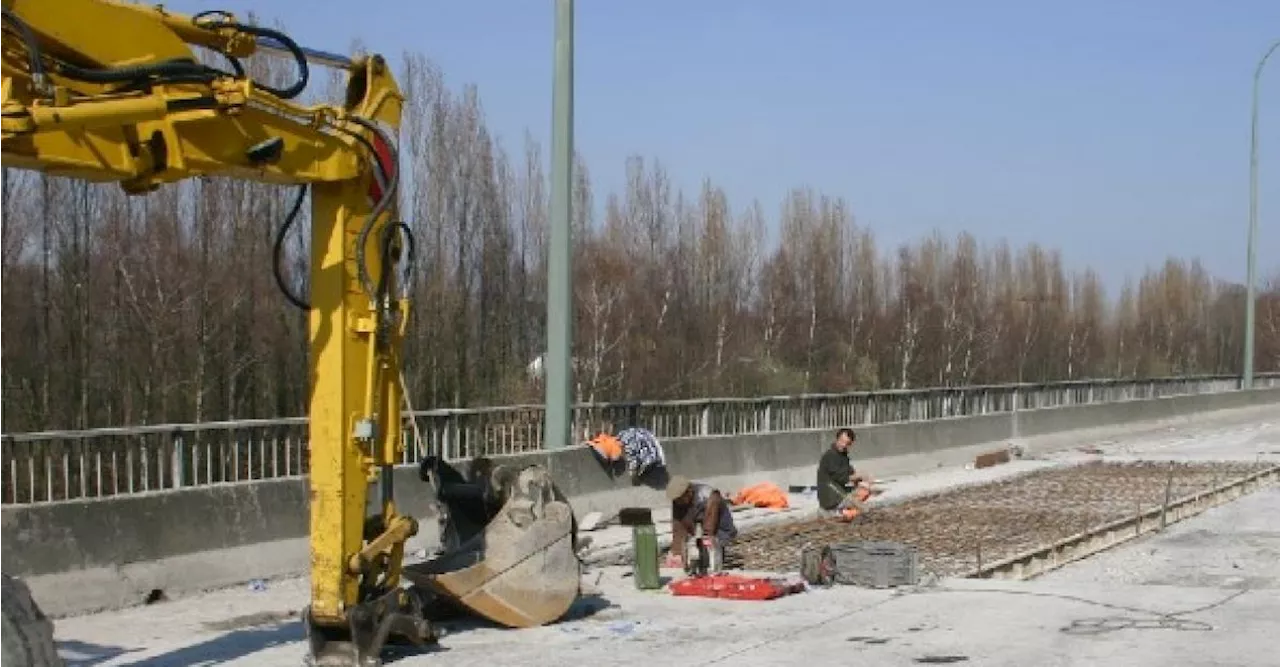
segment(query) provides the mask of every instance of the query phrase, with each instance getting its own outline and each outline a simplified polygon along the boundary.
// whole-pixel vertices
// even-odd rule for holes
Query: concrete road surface
[[[581,600],[571,618],[556,625],[521,631],[503,630],[472,622],[451,626],[436,650],[399,656],[394,664],[446,667],[481,663],[534,665],[781,665],[804,664],[1055,666],[1259,666],[1280,664],[1280,489],[1273,486],[1149,536],[1027,582],[943,580],[908,590],[878,591],[847,587],[811,591],[768,602],[741,602],[673,597],[664,592],[636,592],[625,568],[589,570],[584,584],[596,593]],[[56,630],[61,652],[71,665],[300,665],[303,653],[302,628],[295,614],[306,602],[306,581],[294,579],[268,582],[265,590],[235,589],[111,613],[58,620]],[[1269,459],[1280,462],[1280,411],[1270,410],[1197,425],[1161,424],[1122,437],[1081,443],[1114,458]],[[1048,458],[1065,460],[1083,453],[1065,452]],[[953,471],[957,480],[979,471]]]

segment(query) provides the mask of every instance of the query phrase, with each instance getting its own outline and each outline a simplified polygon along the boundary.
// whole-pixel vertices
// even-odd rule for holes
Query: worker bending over
[[[660,442],[652,431],[639,427],[627,427],[612,435],[613,427],[612,423],[606,423],[598,434],[586,443],[593,448],[600,457],[612,464],[621,461],[625,462],[626,469],[637,481],[654,469],[665,466],[665,455]]]
[[[869,480],[860,475],[850,461],[849,451],[856,441],[856,435],[852,428],[842,428],[837,432],[835,443],[822,455],[817,468],[817,492],[819,504],[823,510],[834,513],[847,520],[853,519],[860,513],[861,503],[866,501],[871,495]]]
[[[729,503],[720,491],[704,483],[695,482],[678,475],[671,478],[666,488],[667,498],[672,502],[672,541],[670,553],[665,564],[668,567],[682,567],[687,563],[686,544],[689,537],[697,535],[696,528],[701,527],[701,539],[708,550],[717,550],[721,555],[720,562],[725,563],[724,550],[738,535],[733,519]]]

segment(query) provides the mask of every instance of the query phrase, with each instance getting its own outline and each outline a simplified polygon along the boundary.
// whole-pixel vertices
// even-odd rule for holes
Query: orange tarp
[[[617,461],[623,457],[623,445],[619,439],[610,434],[602,432],[587,442],[592,446],[600,456],[609,461]]]
[[[737,505],[750,505],[763,508],[786,509],[789,505],[787,494],[775,484],[768,482],[763,482],[745,488],[733,497],[732,502]]]

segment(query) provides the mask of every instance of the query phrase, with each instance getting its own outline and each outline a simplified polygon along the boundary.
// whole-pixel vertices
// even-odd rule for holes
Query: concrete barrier
[[[69,501],[3,508],[2,554],[5,573],[25,578],[46,614],[61,616],[141,603],[155,588],[174,594],[305,572],[308,564],[307,492],[304,480],[291,478],[211,486],[85,501]],[[966,461],[976,447],[1085,429],[1199,414],[1219,410],[1280,403],[1280,388],[988,414],[979,416],[858,427],[857,462],[881,475],[911,473]],[[708,481],[730,491],[758,481],[813,484],[815,462],[834,434],[826,430],[677,439],[663,443],[669,471]],[[649,480],[650,486],[632,484],[630,477],[613,478],[586,447],[501,457],[502,462],[547,465],[578,513],[596,510],[607,515],[627,506],[662,506],[662,479]],[[437,533],[431,490],[418,479],[415,467],[396,470],[396,495],[401,507],[422,521],[418,546],[431,546]]]

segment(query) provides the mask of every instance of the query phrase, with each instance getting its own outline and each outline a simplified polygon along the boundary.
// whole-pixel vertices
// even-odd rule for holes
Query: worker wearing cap
[[[707,547],[721,550],[738,536],[729,504],[719,490],[701,482],[692,482],[688,478],[678,475],[671,478],[666,488],[666,494],[672,505],[672,546],[666,565],[670,567],[683,566],[685,556],[685,545],[689,536],[696,535],[696,528],[701,525],[703,539],[708,540]]]

